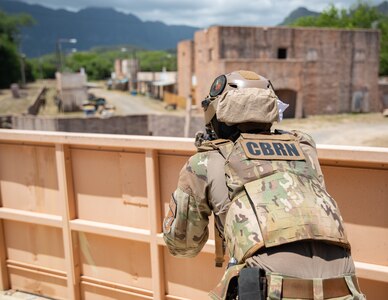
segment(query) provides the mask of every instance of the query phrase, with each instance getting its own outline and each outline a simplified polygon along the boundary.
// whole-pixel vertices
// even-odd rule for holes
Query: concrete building
[[[83,103],[88,100],[87,85],[87,76],[84,72],[76,73],[62,73],[56,72],[57,92],[59,101],[58,106],[60,110],[65,112],[76,111],[81,109]]]
[[[115,87],[115,88],[128,90],[133,91],[138,89],[137,84],[137,74],[140,69],[140,64],[139,60],[135,58],[129,59],[116,59],[114,65],[114,72],[112,77],[113,82],[112,83]]]
[[[195,33],[194,41],[183,41],[178,44],[178,95],[186,97],[192,93],[198,106],[208,93],[211,83],[216,76],[236,70],[245,69],[254,71],[270,79],[274,86],[279,98],[290,104],[286,117],[299,117],[318,114],[330,114],[352,112],[372,112],[381,110],[381,102],[378,91],[379,45],[379,32],[375,30],[350,30],[274,27],[237,27],[215,26]]]
[[[170,71],[168,72],[164,70],[161,72],[137,72],[137,86],[138,93],[149,96],[156,99],[163,99],[165,92],[172,93],[176,93],[177,72],[172,72]]]

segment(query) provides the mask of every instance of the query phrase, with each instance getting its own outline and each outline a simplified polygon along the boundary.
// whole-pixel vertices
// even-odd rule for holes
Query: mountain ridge
[[[79,50],[88,50],[95,47],[119,45],[131,45],[141,48],[152,50],[160,50],[175,49],[178,42],[182,40],[193,39],[194,33],[200,28],[184,25],[167,25],[160,21],[143,21],[134,14],[121,12],[109,7],[87,7],[75,12],[64,9],[53,9],[37,4],[29,4],[19,0],[0,0],[0,8],[8,13],[13,14],[24,12],[31,15],[38,23],[33,26],[23,28],[20,50],[29,57],[35,57],[55,52],[57,40],[61,38],[77,38],[77,45],[63,45],[64,50],[76,47]],[[319,12],[312,11],[304,7],[298,7],[289,14],[280,25],[288,25],[298,18],[306,16],[319,16]],[[388,14],[388,1],[384,1],[375,7],[382,13]]]
[[[320,12],[316,12],[308,9],[305,7],[301,6],[290,12],[290,14],[284,19],[282,23],[279,24],[279,26],[283,26],[288,25],[295,21],[297,19],[301,17],[313,16],[317,16],[320,15]],[[374,6],[380,13],[388,15],[388,1],[384,1],[379,4]]]
[[[94,47],[101,46],[121,45],[125,44],[151,50],[163,50],[175,48],[179,41],[187,39],[192,39],[194,34],[199,28],[183,25],[167,25],[160,21],[143,21],[134,14],[120,12],[112,8],[89,7],[73,12],[63,9],[51,9],[38,4],[28,4],[20,1],[4,0],[0,0],[0,8],[6,12],[12,14],[21,13],[23,12],[29,14],[36,20],[36,24],[30,27],[22,28],[21,51],[29,57],[35,57],[54,52],[56,45],[58,39],[71,38],[77,39],[76,45],[63,45],[64,48],[77,48],[77,50],[88,50]]]
[[[281,26],[288,25],[290,24],[297,19],[301,17],[312,16],[317,16],[321,13],[313,11],[312,11],[304,7],[299,7],[294,10],[284,19],[282,23],[278,24]]]

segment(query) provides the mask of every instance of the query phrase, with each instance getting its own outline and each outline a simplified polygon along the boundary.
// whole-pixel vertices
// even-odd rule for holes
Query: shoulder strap
[[[230,152],[234,144],[232,141],[225,139],[215,139],[217,140],[212,140],[203,142],[198,148],[198,152],[203,152],[215,150],[218,150],[222,156],[226,159]]]
[[[215,267],[217,267],[218,268],[223,266],[225,251],[224,241],[222,236],[216,225],[216,223],[214,220],[214,226],[215,246]]]

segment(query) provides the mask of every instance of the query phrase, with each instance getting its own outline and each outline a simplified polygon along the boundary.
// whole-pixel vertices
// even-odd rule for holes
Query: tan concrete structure
[[[197,257],[193,259],[179,259],[170,255],[163,241],[161,223],[168,208],[171,193],[176,187],[179,172],[187,159],[195,150],[193,139],[133,136],[6,130],[0,130],[0,290],[6,290],[10,288],[42,295],[56,299],[76,300],[83,299],[101,300],[114,299],[166,299],[171,300],[206,299],[207,292],[215,286],[223,273],[223,268],[214,268],[214,230],[210,225],[210,239]],[[369,300],[382,300],[388,295],[388,200],[388,149],[360,147],[320,146],[318,152],[328,191],[336,200],[344,218],[361,287]]]
[[[388,109],[388,77],[382,77],[384,78],[380,78],[379,82],[379,86],[380,98],[382,102],[383,106],[383,109]]]
[[[195,74],[194,53],[194,42],[190,40],[186,40],[178,43],[177,58],[178,73],[179,79],[178,77],[179,82],[178,87],[178,95],[186,98],[190,96],[193,96],[192,91],[192,81]]]
[[[195,98],[198,105],[207,94],[213,79],[218,75],[240,69],[246,69],[254,71],[270,79],[279,97],[290,104],[288,111],[288,117],[301,117],[305,115],[344,113],[353,111],[372,112],[381,110],[381,104],[378,93],[379,41],[379,32],[375,30],[350,30],[274,27],[267,28],[261,27],[223,27],[210,27],[210,28],[196,32],[192,47],[188,40],[178,44],[178,88],[179,95],[184,96],[190,89],[188,78],[189,74],[195,74],[196,82]],[[194,64],[192,64],[192,55],[194,55]]]
[[[173,137],[183,137],[186,124],[185,116],[172,115],[168,114],[150,114],[146,115],[114,116],[106,119],[98,117],[75,117],[71,118],[65,117],[60,118],[27,116],[12,116],[3,118],[4,126],[12,126],[13,129],[26,130],[57,131],[67,132],[98,133],[115,134],[138,135],[168,136]],[[204,123],[202,116],[193,116],[190,120],[190,125],[189,136],[195,136],[195,133],[203,129]],[[186,104],[184,97],[179,97],[182,98],[175,102],[181,107]],[[174,98],[176,94],[171,94]]]
[[[84,73],[62,73],[56,72],[57,88],[57,93],[61,102],[60,106],[60,110],[67,112],[80,110],[84,102],[88,100],[87,85],[87,75]]]
[[[142,94],[158,99],[163,99],[164,95],[164,92],[168,92],[173,93],[176,89],[177,76],[177,72],[172,72],[170,71],[168,72],[164,70],[161,72],[137,72],[137,89],[138,93]]]

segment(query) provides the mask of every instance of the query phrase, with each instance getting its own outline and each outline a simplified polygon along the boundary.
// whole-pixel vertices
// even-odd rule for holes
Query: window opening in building
[[[211,47],[209,50],[209,61],[212,61],[213,59],[213,50]]]
[[[286,59],[287,57],[287,48],[278,48],[278,56],[277,54],[278,59]]]

